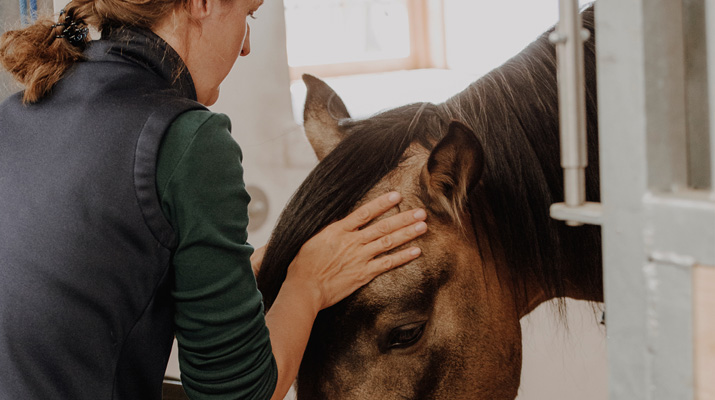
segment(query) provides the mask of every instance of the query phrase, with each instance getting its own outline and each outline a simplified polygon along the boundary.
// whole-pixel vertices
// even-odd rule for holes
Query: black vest
[[[38,399],[129,399],[161,399],[161,384],[173,337],[173,305],[170,294],[174,278],[169,261],[176,242],[173,230],[164,217],[158,199],[155,180],[156,156],[167,126],[183,111],[203,108],[197,101],[193,84],[187,72],[176,73],[182,64],[177,54],[157,36],[148,31],[126,30],[109,34],[87,46],[86,61],[77,63],[44,100],[26,107],[17,93],[0,105],[0,400]]]

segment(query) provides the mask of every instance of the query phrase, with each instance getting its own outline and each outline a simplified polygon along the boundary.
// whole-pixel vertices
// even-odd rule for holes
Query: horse
[[[352,119],[340,97],[326,84],[313,76],[303,76],[308,89],[304,114],[306,133],[319,161],[284,209],[271,236],[257,280],[268,310],[300,245],[331,222],[347,215],[351,210],[387,191],[398,190],[404,200],[387,215],[419,206],[427,209],[429,232],[409,244],[422,247],[422,257],[378,277],[336,305],[318,313],[297,379],[297,399],[514,399],[518,392],[521,367],[521,331],[519,320],[544,301],[556,299],[570,298],[600,302],[603,298],[599,227],[590,226],[570,227],[549,217],[549,205],[564,200],[560,159],[555,47],[547,39],[552,27],[510,60],[483,76],[443,103],[415,103],[378,113],[366,119]],[[581,13],[584,25],[592,34],[584,45],[589,165],[586,170],[588,201],[599,201],[594,15],[592,6]]]

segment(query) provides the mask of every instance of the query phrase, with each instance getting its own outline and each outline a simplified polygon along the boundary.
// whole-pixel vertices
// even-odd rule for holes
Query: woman
[[[254,250],[246,241],[248,197],[242,179],[241,150],[231,137],[228,118],[204,109],[216,101],[221,83],[237,58],[250,52],[248,19],[260,6],[263,0],[72,0],[55,23],[47,21],[4,34],[0,40],[0,61],[26,88],[0,105],[0,330],[0,399],[158,399],[173,334],[177,336],[184,387],[191,398],[282,399],[295,377],[317,312],[344,298],[378,274],[416,258],[421,251],[413,246],[382,255],[426,232],[424,209],[407,211],[365,226],[401,201],[397,193],[386,194],[326,228],[303,246],[292,264],[278,298],[265,318],[249,258]],[[89,42],[87,25],[100,29],[103,39]]]

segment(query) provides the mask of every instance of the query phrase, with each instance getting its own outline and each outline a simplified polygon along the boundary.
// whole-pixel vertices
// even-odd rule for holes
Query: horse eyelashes
[[[393,329],[388,338],[388,348],[390,349],[405,348],[413,345],[420,339],[423,333],[426,322],[422,322],[417,324],[410,324]]]

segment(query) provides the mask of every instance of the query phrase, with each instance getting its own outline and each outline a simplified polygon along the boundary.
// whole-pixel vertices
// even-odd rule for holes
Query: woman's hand
[[[399,203],[401,199],[400,193],[390,192],[362,206],[343,219],[328,226],[304,244],[289,267],[285,283],[289,285],[297,284],[308,290],[303,293],[313,296],[316,312],[332,305],[343,299],[378,275],[393,268],[404,264],[418,257],[421,251],[416,247],[412,247],[379,257],[383,253],[406,243],[424,233],[428,229],[424,221],[427,215],[423,209],[415,209],[392,216],[363,229],[361,228]]]
[[[343,219],[328,226],[304,244],[289,267],[286,278],[275,301],[266,315],[266,323],[269,329],[272,347],[278,368],[278,380],[272,400],[282,399],[296,376],[316,316],[321,309],[331,306],[346,297],[381,273],[410,261],[419,256],[420,248],[412,247],[379,257],[382,253],[395,248],[426,232],[427,227],[423,220],[427,217],[424,210],[416,209],[383,219],[368,227],[361,228],[399,203],[401,196],[393,192],[382,196],[362,206]]]

